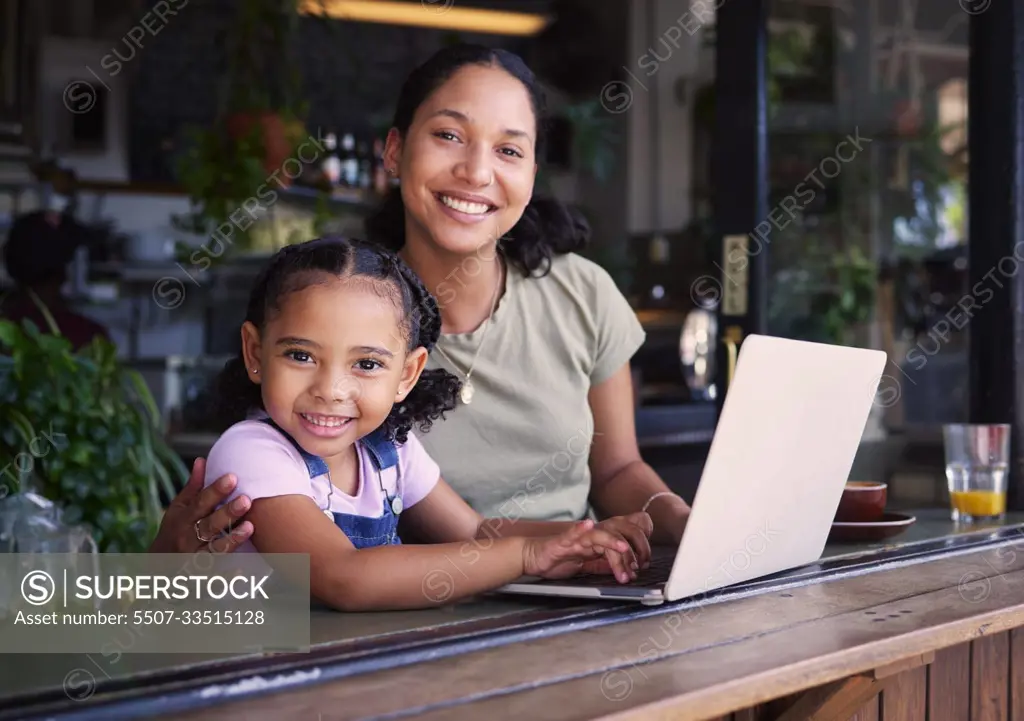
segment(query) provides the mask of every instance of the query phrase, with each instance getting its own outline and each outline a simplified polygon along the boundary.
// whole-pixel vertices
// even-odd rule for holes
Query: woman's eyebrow
[[[464,113],[453,109],[444,108],[433,113],[431,117],[443,116],[452,118],[465,123],[473,123],[472,119]],[[531,136],[526,131],[509,128],[504,128],[502,132],[505,136],[529,138]]]

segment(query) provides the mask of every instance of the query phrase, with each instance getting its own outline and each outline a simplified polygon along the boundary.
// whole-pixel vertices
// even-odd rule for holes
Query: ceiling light
[[[512,36],[528,36],[538,34],[546,25],[549,18],[538,14],[502,11],[456,6],[456,0],[422,0],[418,2],[406,2],[387,0],[299,0],[299,14],[331,17],[329,18],[356,22],[389,24]]]

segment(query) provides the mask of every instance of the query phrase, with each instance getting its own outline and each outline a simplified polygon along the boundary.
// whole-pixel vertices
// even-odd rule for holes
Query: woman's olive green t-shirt
[[[504,294],[492,318],[489,332],[485,323],[471,333],[443,335],[438,344],[448,358],[434,348],[426,367],[447,369],[463,381],[479,346],[471,377],[474,393],[471,404],[460,403],[417,437],[440,467],[442,477],[477,511],[486,517],[543,520],[574,520],[587,516],[591,476],[587,462],[595,430],[587,392],[622,368],[642,344],[646,336],[635,314],[607,272],[597,264],[573,253],[554,257],[548,275],[526,278],[514,266],[509,266]],[[632,398],[624,401],[622,413],[634,413]]]

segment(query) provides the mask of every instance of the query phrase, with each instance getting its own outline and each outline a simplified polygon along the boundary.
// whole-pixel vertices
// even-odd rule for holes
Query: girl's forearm
[[[524,537],[494,538],[442,544],[382,546],[354,551],[345,558],[338,561],[318,584],[316,577],[311,579],[311,593],[325,603],[342,611],[387,610],[404,610],[428,607],[471,596],[496,588],[524,575]]]

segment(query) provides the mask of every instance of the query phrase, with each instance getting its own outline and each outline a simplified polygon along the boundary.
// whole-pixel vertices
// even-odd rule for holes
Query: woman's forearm
[[[524,574],[524,539],[519,537],[482,540],[472,540],[456,543],[417,545],[388,545],[353,551],[311,575],[311,594],[323,602],[342,611],[387,610],[402,610],[428,607],[479,594],[515,580]]]
[[[499,517],[484,519],[477,531],[476,539],[480,540],[504,538],[512,536],[533,537],[557,535],[564,532],[574,525],[575,521],[540,521],[524,519],[512,519]]]
[[[591,500],[595,508],[604,516],[624,515],[640,511],[653,495],[660,492],[671,492],[665,483],[647,463],[639,460],[625,466],[609,479],[595,484],[591,492]],[[677,545],[691,508],[682,498],[674,494],[653,500],[647,509],[653,523],[653,532],[650,539],[652,544],[663,545]]]

